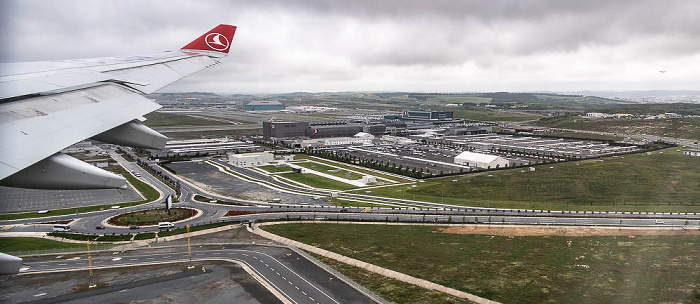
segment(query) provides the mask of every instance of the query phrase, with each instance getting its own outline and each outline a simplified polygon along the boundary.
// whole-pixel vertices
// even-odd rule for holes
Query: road
[[[193,262],[212,260],[230,260],[237,261],[248,266],[258,276],[292,303],[327,303],[331,304],[348,303],[375,303],[371,299],[349,286],[333,275],[327,272],[289,249],[277,247],[234,245],[205,245],[192,248],[192,258]],[[187,262],[189,258],[185,247],[173,247],[161,249],[145,249],[115,254],[95,254],[92,258],[93,268],[108,268],[124,266],[134,266],[150,264],[180,262]],[[88,265],[88,259],[86,254],[79,254],[57,258],[53,256],[41,258],[31,258],[25,259],[23,273],[35,273],[51,271],[62,271],[86,269]]]

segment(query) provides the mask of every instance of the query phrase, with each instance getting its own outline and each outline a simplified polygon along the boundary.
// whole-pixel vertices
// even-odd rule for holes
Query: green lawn
[[[304,162],[296,163],[296,165],[323,173],[350,180],[358,180],[362,178],[361,174],[356,173],[341,169],[336,168],[325,164],[315,162]]]
[[[34,250],[60,249],[67,248],[84,248],[87,250],[87,244],[71,243],[67,243],[45,239],[25,237],[4,237],[0,239],[0,252],[12,252]]]
[[[313,187],[324,189],[341,190],[348,190],[355,189],[358,188],[352,185],[329,179],[313,174],[287,173],[283,173],[278,175]]]
[[[262,166],[256,167],[263,170],[273,173],[282,172],[289,172],[293,170],[291,167],[285,165],[285,166],[278,167],[273,165],[264,165],[266,166]]]
[[[578,237],[560,236],[538,237],[514,237],[483,235],[465,235],[440,233],[437,227],[421,226],[353,225],[325,224],[283,224],[263,227],[267,231],[364,261],[504,303],[696,303],[700,298],[700,244],[697,236],[604,236]],[[351,268],[348,276],[356,276]],[[401,302],[413,302],[409,299]]]
[[[684,156],[674,148],[654,152],[650,155],[637,154],[599,159],[535,166],[536,171],[530,172],[526,167],[453,177],[430,179],[422,183],[417,183],[417,187],[395,186],[373,189],[371,195],[471,206],[530,209],[620,211],[677,212],[700,212],[700,171],[697,158]],[[364,194],[361,190],[353,192]]]
[[[376,177],[395,181],[403,183],[404,182],[410,182],[410,180],[400,177],[393,176],[384,174],[379,172],[371,171],[361,167],[357,166],[353,166],[346,164],[333,162],[320,158],[314,158],[308,155],[304,154],[296,154],[295,159],[299,160],[304,159],[308,159],[318,163],[321,163],[359,172],[361,172],[364,174],[376,176]]]

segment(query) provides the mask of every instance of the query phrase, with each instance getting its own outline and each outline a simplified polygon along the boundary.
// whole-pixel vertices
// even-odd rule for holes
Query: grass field
[[[313,162],[299,162],[301,163],[296,163],[296,165],[323,173],[342,178],[350,180],[358,180],[362,178],[362,175],[360,174],[337,168],[326,165],[321,163]]]
[[[430,179],[418,184],[416,188],[404,186],[396,186],[373,189],[372,195],[471,206],[532,209],[564,210],[629,211],[667,212],[700,212],[700,171],[697,158],[684,156],[674,148],[654,152],[650,155],[637,154],[599,159],[536,166],[536,172],[531,172],[526,168],[519,168],[453,177]]]
[[[535,120],[542,117],[538,115],[510,113],[502,111],[479,107],[433,107],[434,110],[445,111],[454,111],[454,118],[460,118],[468,120],[487,121],[492,121],[496,122],[503,121],[511,121],[515,122],[522,121]]]
[[[180,130],[162,130],[159,132],[166,134],[169,138],[176,139],[190,139],[213,138],[218,138],[227,136],[231,137],[240,136],[251,136],[262,135],[262,128],[247,128],[245,129],[221,130],[186,131]]]
[[[627,134],[644,134],[669,137],[678,138],[683,138],[697,141],[700,140],[700,118],[684,118],[662,119],[647,120],[641,119],[585,119],[578,116],[563,116],[559,117],[554,117],[542,118],[533,124],[544,126],[560,128],[575,129]]]
[[[285,166],[278,167],[273,165],[264,165],[266,166],[262,166],[256,167],[263,170],[273,173],[282,172],[291,172],[293,169],[290,167],[285,165]]]
[[[355,189],[358,188],[352,185],[337,181],[326,178],[313,174],[286,173],[282,173],[278,175],[316,188],[338,190],[348,190]]]
[[[504,303],[697,303],[700,299],[700,247],[697,236],[593,236],[589,237],[551,236],[546,237],[448,234],[440,232],[437,227],[423,226],[351,225],[328,224],[283,224],[263,227],[267,231],[364,261]],[[355,276],[351,268],[349,276]]]
[[[428,304],[435,303],[451,303],[458,304],[463,303],[472,303],[467,300],[461,299],[439,292],[423,288],[396,280],[352,266],[330,259],[320,256],[314,256],[314,257],[350,278],[364,287],[379,295],[385,299],[394,303]]]
[[[359,172],[361,172],[364,174],[376,176],[376,177],[386,179],[403,183],[404,182],[410,182],[410,180],[400,177],[393,176],[384,174],[380,172],[371,171],[361,167],[351,166],[347,164],[340,163],[334,162],[320,158],[315,158],[305,154],[296,154],[295,159],[299,160],[304,159],[308,159],[318,163],[321,163]]]
[[[44,239],[25,237],[10,237],[6,238],[0,238],[0,252],[12,252],[34,250],[60,249],[67,248],[83,248],[87,249],[86,244],[71,243],[67,243]]]
[[[164,127],[188,125],[193,126],[201,126],[218,125],[235,123],[244,123],[242,122],[216,117],[211,117],[211,119],[204,115],[198,115],[190,116],[186,114],[178,114],[157,112],[153,112],[144,116],[147,120],[143,123],[150,127]]]
[[[457,104],[468,103],[472,103],[476,104],[483,103],[489,103],[491,100],[491,98],[472,96],[456,95],[458,96],[442,95],[437,96],[428,98],[426,100],[427,102],[446,103],[444,104],[453,103]]]

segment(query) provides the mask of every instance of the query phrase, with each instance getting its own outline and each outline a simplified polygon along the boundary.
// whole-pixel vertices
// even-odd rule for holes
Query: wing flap
[[[34,109],[35,114],[16,119],[3,120],[0,126],[0,137],[4,141],[0,151],[0,180],[73,144],[119,126],[132,120],[136,117],[141,116],[156,110],[162,106],[128,89],[115,84],[105,84],[85,89],[46,96],[37,97],[21,101],[22,107],[26,107],[28,101],[36,105],[62,105],[52,108],[46,106]],[[10,117],[17,101],[0,105],[0,117]]]

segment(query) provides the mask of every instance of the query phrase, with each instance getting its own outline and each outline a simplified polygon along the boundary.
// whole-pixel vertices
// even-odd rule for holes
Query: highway
[[[375,303],[372,300],[319,267],[289,249],[277,247],[234,245],[206,245],[192,248],[192,262],[202,261],[221,260],[236,261],[246,265],[260,278],[267,284],[292,303],[327,303],[331,304],[350,303]],[[187,262],[189,258],[185,247],[172,247],[160,249],[144,249],[114,254],[93,254],[92,263],[94,268],[105,268],[179,262]],[[88,258],[86,253],[68,256],[35,258],[25,258],[23,273],[29,274],[34,273],[88,269]]]

